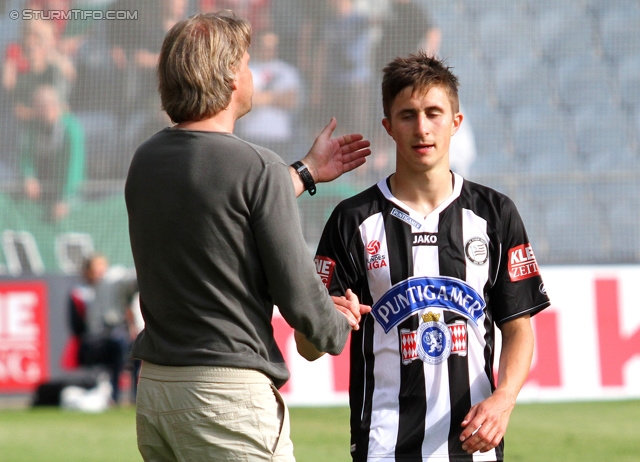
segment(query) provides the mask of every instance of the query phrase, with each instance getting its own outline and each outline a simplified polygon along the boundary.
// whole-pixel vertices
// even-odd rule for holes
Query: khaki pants
[[[290,434],[288,410],[281,396],[268,377],[254,370],[216,367],[166,367],[143,362],[138,388],[136,418],[138,447],[145,461],[172,461],[189,462],[212,461],[256,461],[295,462]]]

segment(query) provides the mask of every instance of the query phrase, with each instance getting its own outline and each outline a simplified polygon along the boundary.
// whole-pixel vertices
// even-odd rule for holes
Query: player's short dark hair
[[[415,91],[427,92],[432,86],[440,86],[444,88],[450,100],[453,113],[459,112],[458,79],[444,61],[421,51],[404,57],[398,57],[393,60],[383,69],[382,92],[382,99],[384,116],[389,119],[391,105],[400,92],[409,86]]]
[[[242,59],[251,42],[251,28],[249,22],[226,11],[218,13],[199,13],[177,22],[166,35],[162,45],[157,69],[158,87],[163,107],[173,122],[197,121],[213,116],[227,107],[230,103],[233,90],[233,84]]]

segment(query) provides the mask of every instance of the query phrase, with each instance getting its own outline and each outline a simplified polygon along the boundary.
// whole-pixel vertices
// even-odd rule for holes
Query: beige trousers
[[[255,461],[294,462],[293,445],[290,439],[290,429],[288,409],[281,396],[268,377],[254,370],[216,367],[177,367],[159,366],[144,361],[141,369],[136,402],[136,418],[138,449],[146,462]]]

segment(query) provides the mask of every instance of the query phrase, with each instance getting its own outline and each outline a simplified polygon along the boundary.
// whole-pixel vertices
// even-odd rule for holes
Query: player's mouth
[[[430,152],[435,148],[435,144],[422,143],[417,144],[413,145],[413,149],[414,151],[422,154],[426,154]]]

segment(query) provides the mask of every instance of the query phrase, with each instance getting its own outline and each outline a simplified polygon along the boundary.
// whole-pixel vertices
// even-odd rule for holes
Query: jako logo
[[[375,240],[371,240],[367,245],[366,250],[370,255],[374,255],[378,253],[380,249],[381,245],[379,241]]]

